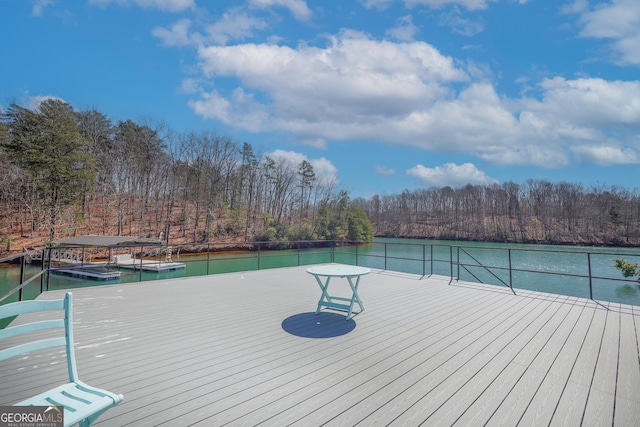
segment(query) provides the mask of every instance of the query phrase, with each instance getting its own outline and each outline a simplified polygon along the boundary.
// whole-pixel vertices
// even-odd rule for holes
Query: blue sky
[[[0,109],[14,102],[27,107],[46,97],[60,98],[79,110],[95,108],[113,120],[150,120],[163,123],[178,132],[209,130],[252,144],[259,153],[312,162],[318,174],[336,177],[352,197],[391,194],[423,187],[519,182],[535,179],[638,188],[640,153],[640,0],[235,0],[0,0]]]

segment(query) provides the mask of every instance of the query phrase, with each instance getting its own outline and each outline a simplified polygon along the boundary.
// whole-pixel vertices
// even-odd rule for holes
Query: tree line
[[[246,142],[241,143],[212,131],[177,133],[157,122],[127,120],[114,122],[96,109],[77,111],[61,100],[47,98],[35,108],[29,109],[13,103],[1,114],[0,125],[0,194],[0,241],[10,247],[12,230],[23,237],[43,236],[49,241],[68,236],[87,234],[143,236],[181,242],[202,243],[227,239],[238,241],[268,240],[285,244],[289,240],[337,239],[370,240],[374,237],[372,227],[363,211],[350,200],[348,193],[339,189],[334,181],[317,176],[311,163],[305,160],[297,164],[286,158],[257,153],[253,146]]]
[[[614,186],[585,186],[581,184],[562,182],[554,183],[543,180],[529,180],[524,183],[507,182],[502,184],[484,185],[469,185],[459,188],[430,188],[411,191],[406,190],[400,194],[379,196],[354,201],[370,217],[376,236],[403,237],[419,237],[437,239],[531,243],[630,246],[640,245],[640,195],[637,190],[631,190]]]
[[[294,240],[371,240],[373,236],[408,237],[457,240],[563,244],[640,245],[640,195],[637,190],[538,180],[516,183],[421,189],[352,200],[347,192],[339,189],[335,181],[318,176],[309,160],[296,163],[282,157],[257,152],[253,145],[208,131],[177,133],[162,124],[146,120],[111,121],[106,115],[94,109],[77,111],[61,100],[47,99],[31,110],[12,103],[0,117],[0,250],[10,248],[12,236],[49,239],[86,234],[145,236],[178,243],[204,243],[220,241],[268,241],[281,248]]]

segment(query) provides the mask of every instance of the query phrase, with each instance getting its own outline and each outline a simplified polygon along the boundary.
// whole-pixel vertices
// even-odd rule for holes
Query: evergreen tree
[[[77,123],[77,116],[71,106],[64,102],[56,99],[48,99],[40,103],[38,110],[31,110],[12,103],[9,108],[3,115],[3,120],[7,128],[8,135],[2,143],[14,162],[27,171],[37,183],[42,195],[49,218],[49,239],[54,241],[56,234],[56,225],[60,210],[64,207],[78,202],[83,191],[90,187],[94,181],[93,158],[88,150],[90,142],[80,134]]]
[[[350,207],[348,215],[348,239],[352,241],[365,242],[373,241],[374,235],[374,231],[373,226],[364,210],[354,205]]]

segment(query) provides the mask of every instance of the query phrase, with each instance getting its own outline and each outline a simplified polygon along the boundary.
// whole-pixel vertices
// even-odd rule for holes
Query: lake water
[[[427,276],[433,274],[496,285],[588,298],[592,295],[595,300],[608,301],[640,305],[640,286],[637,281],[623,279],[620,272],[613,266],[613,259],[617,257],[640,263],[640,249],[525,245],[511,244],[378,238],[371,244],[346,247],[275,251],[248,252],[214,253],[208,255],[180,255],[172,260],[186,263],[186,269],[156,273],[122,269],[120,279],[103,281],[51,274],[49,281],[49,290],[119,283],[125,283],[181,277],[333,262],[355,263],[373,268],[392,270]],[[15,265],[0,264],[0,297],[19,284],[20,268]],[[40,278],[25,287],[25,299],[35,298],[40,291]],[[25,279],[40,271],[40,266],[28,265],[25,271]],[[15,300],[17,295],[9,299]]]

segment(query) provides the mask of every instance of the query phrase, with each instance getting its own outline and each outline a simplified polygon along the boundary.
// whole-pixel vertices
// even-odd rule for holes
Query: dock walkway
[[[321,291],[304,267],[287,268],[74,289],[76,354],[80,378],[88,383],[124,395],[125,401],[99,418],[98,426],[183,426],[190,425],[339,426],[372,425],[417,426],[537,425],[640,426],[640,360],[639,351],[640,307],[590,301],[580,298],[516,290],[516,296],[508,288],[449,281],[444,278],[378,271],[363,277],[359,289],[365,310],[350,321],[335,313],[313,314]],[[26,362],[27,367],[0,366],[0,406],[35,394],[36,390],[65,380],[59,354],[45,354]],[[47,365],[50,376],[28,372],[35,366]],[[41,294],[42,299],[61,298],[63,290]],[[335,280],[333,292],[340,291],[340,280]]]

